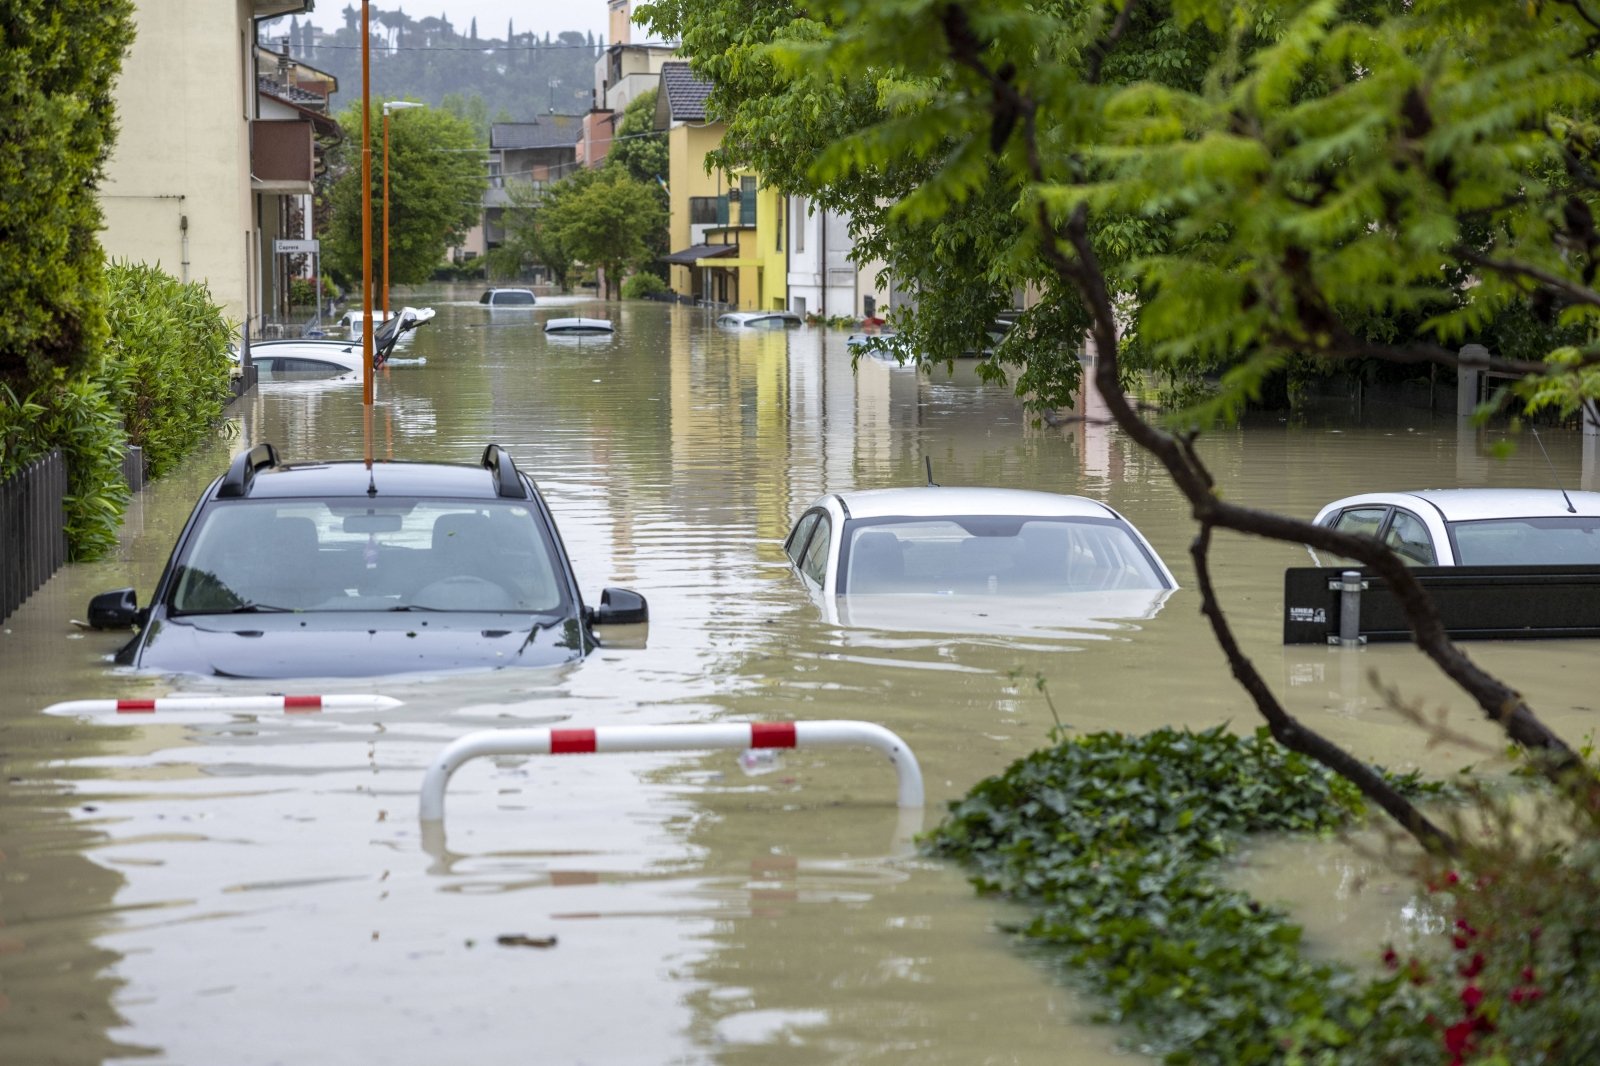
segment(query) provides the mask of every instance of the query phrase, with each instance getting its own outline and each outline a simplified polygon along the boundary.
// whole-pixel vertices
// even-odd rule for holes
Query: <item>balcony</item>
[[[308,194],[312,192],[315,154],[315,144],[312,123],[306,120],[257,120],[250,123],[252,187],[257,191],[284,194]]]

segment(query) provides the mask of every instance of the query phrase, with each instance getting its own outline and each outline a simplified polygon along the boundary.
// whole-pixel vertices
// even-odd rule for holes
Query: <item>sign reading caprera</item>
[[[274,251],[279,254],[314,254],[319,252],[319,241],[315,239],[292,240],[288,239],[274,239]]]

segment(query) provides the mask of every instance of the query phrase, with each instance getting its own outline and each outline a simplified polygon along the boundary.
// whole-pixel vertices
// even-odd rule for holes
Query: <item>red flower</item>
[[[1399,962],[1399,957],[1396,951],[1392,947],[1388,947],[1383,953],[1382,960],[1385,966],[1389,969],[1393,970],[1398,968]]]
[[[1524,967],[1521,973],[1522,981],[1531,983],[1535,978],[1535,972],[1532,966],[1530,965]]]
[[[1477,1009],[1483,998],[1483,991],[1474,984],[1468,984],[1462,991],[1460,995],[1461,1002],[1471,1011]]]
[[[1471,1020],[1464,1020],[1449,1027],[1445,1030],[1444,1039],[1446,1050],[1452,1053],[1458,1062],[1471,1048],[1474,1026]]]
[[[1460,975],[1467,978],[1477,977],[1482,971],[1485,965],[1484,956],[1480,953],[1475,953],[1469,962],[1459,968]]]
[[[1511,1003],[1521,1005],[1530,1004],[1542,997],[1543,993],[1542,989],[1536,986],[1519,986],[1512,990],[1509,996]]]

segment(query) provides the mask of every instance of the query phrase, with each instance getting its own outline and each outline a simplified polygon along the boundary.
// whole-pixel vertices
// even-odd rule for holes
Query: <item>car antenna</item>
[[[925,461],[927,473],[927,483],[928,487],[938,487],[938,483],[934,481],[933,476],[931,460],[931,456],[925,456]]]
[[[1553,476],[1557,482],[1557,486],[1565,501],[1569,513],[1577,513],[1576,509],[1566,491],[1559,483],[1560,478],[1540,438],[1536,427],[1529,425],[1534,437],[1551,470]]]

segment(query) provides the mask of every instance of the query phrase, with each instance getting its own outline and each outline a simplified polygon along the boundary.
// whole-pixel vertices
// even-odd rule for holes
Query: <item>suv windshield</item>
[[[545,523],[526,505],[513,502],[391,498],[370,505],[364,500],[264,499],[213,502],[207,506],[175,572],[171,606],[175,614],[257,611],[350,611],[397,610],[557,612],[565,610],[567,594],[554,561],[554,546]]]
[[[1449,523],[1449,529],[1459,565],[1579,565],[1600,564],[1600,518],[1588,516],[1571,516],[1489,520]]]
[[[846,578],[842,593],[934,593],[1027,595],[1044,593],[1165,588],[1165,583],[1132,533],[1114,520],[986,517],[897,519],[850,525]]]

